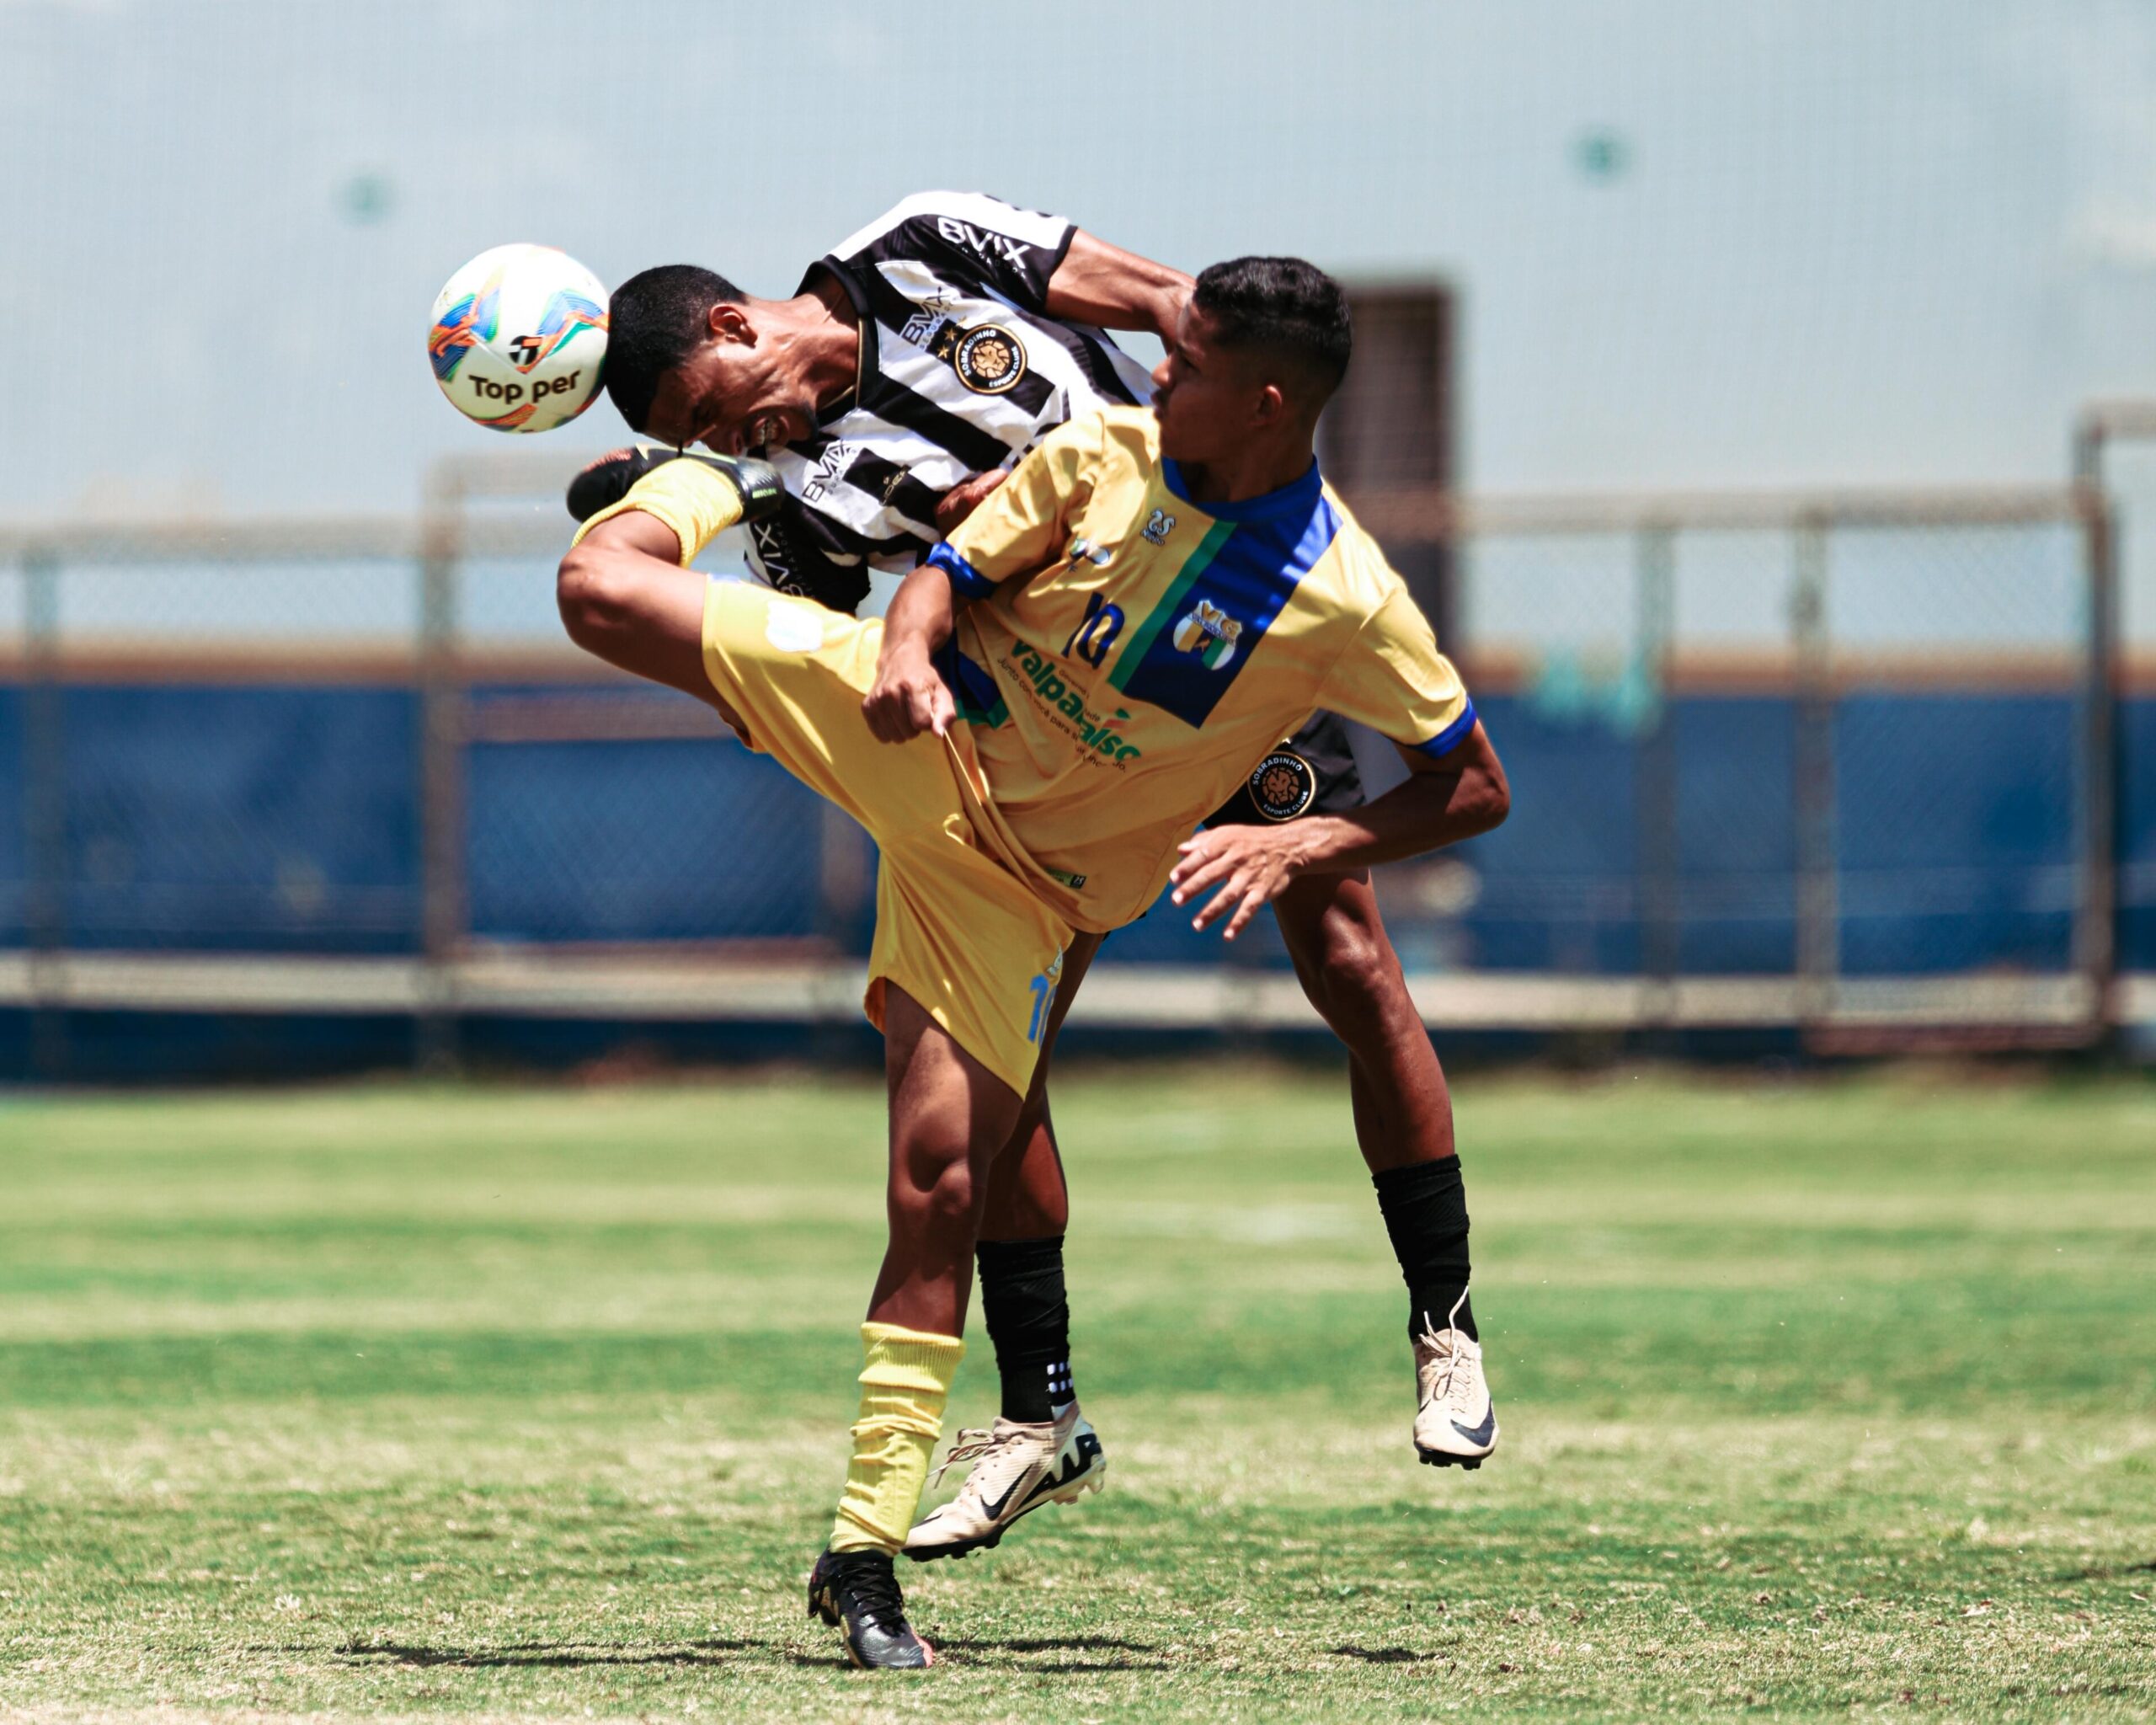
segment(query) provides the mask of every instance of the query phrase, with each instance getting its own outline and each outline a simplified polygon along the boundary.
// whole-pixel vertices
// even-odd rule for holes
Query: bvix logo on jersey
[[[936,225],[939,234],[948,243],[965,245],[985,256],[1000,256],[1012,265],[1022,265],[1033,248],[993,229],[979,229],[954,217],[937,216]]]
[[[1125,617],[1120,607],[1105,602],[1098,592],[1089,595],[1086,616],[1066,642],[1064,657],[1078,657],[1097,668],[1100,666],[1123,625]]]
[[[840,481],[858,451],[857,446],[844,440],[838,440],[827,446],[803,483],[801,494],[805,501],[819,501],[830,489]]]
[[[1203,599],[1177,624],[1171,638],[1177,651],[1195,653],[1209,670],[1221,670],[1234,660],[1243,625],[1209,601]]]
[[[778,590],[803,596],[807,590],[797,569],[777,517],[762,518],[750,524],[751,543],[762,573],[771,585]]]
[[[1152,510],[1146,524],[1141,531],[1144,538],[1157,545],[1164,545],[1169,534],[1172,531],[1177,523],[1177,517],[1157,508]]]

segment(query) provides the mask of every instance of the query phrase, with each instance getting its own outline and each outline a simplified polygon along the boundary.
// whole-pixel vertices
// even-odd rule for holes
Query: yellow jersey
[[[1150,409],[1118,408],[1070,421],[1043,441],[976,511],[930,554],[965,603],[938,664],[963,719],[952,739],[970,814],[994,847],[1066,921],[1097,932],[1134,920],[1157,896],[1184,841],[1270,750],[1320,708],[1358,720],[1404,745],[1443,755],[1465,739],[1476,722],[1472,702],[1402,582],[1317,472],[1262,497],[1238,503],[1194,504],[1175,463],[1160,456],[1157,421]]]

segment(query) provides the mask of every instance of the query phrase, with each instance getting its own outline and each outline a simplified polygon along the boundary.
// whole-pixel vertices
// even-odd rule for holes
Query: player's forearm
[[[1049,282],[1044,304],[1049,316],[1112,329],[1139,330],[1169,338],[1193,284],[1193,278],[1177,270],[1113,246],[1081,230],[1073,237],[1072,243]]]
[[[932,563],[922,563],[905,576],[887,611],[878,663],[888,664],[902,655],[918,654],[924,662],[931,659],[950,638],[955,622],[955,596],[947,574]]]
[[[1502,823],[1509,811],[1509,791],[1501,766],[1486,747],[1479,757],[1449,770],[1419,770],[1391,792],[1346,814],[1304,817],[1279,830],[1294,846],[1293,869],[1297,873],[1338,873],[1401,860],[1432,852],[1491,830]]]

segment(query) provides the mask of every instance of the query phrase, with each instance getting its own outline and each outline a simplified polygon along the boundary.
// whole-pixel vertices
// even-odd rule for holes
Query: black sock
[[[984,1317],[994,1347],[1001,1384],[1001,1415],[1007,1419],[1031,1423],[1048,1421],[1074,1398],[1070,1358],[1069,1319],[1063,1264],[1063,1236],[1012,1242],[979,1241],[976,1248]]]
[[[1470,1279],[1469,1224],[1459,1160],[1456,1156],[1383,1171],[1373,1177],[1381,1212],[1411,1296],[1410,1335],[1445,1327],[1456,1300],[1460,1310],[1450,1320],[1471,1339],[1479,1339],[1470,1304],[1464,1299]]]

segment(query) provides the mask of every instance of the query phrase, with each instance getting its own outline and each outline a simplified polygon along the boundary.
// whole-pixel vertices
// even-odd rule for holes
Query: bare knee
[[[969,1160],[958,1156],[942,1165],[922,1194],[921,1210],[924,1219],[935,1228],[974,1225],[983,1190]]]
[[[937,1234],[955,1228],[969,1232],[976,1228],[988,1192],[987,1169],[994,1148],[956,1133],[926,1135],[910,1142],[894,1171],[893,1204],[917,1226]]]

